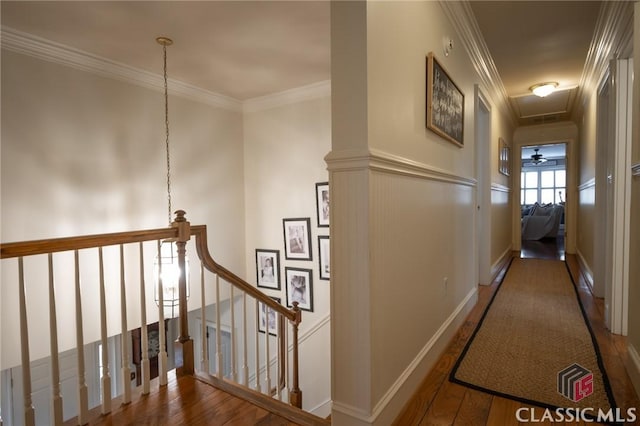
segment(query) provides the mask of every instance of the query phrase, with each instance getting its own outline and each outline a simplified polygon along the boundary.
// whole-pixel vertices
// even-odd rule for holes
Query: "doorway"
[[[566,202],[567,188],[567,143],[551,143],[531,146],[522,146],[520,156],[520,203],[521,225],[521,257],[528,258],[565,259]]]

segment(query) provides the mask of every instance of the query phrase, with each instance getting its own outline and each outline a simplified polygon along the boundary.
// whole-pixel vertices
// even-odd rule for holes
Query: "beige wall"
[[[476,269],[474,248],[475,194],[474,88],[479,79],[459,40],[453,38],[458,48],[448,58],[440,53],[443,36],[456,36],[438,2],[333,2],[332,7],[332,151],[328,157],[332,195],[332,420],[335,425],[390,424],[434,362],[476,299]],[[462,149],[425,128],[425,62],[431,50],[465,94],[465,143]],[[366,41],[366,57],[359,51]],[[366,82],[368,90],[364,94],[360,82]],[[509,234],[510,222],[504,224]]]
[[[303,408],[325,417],[330,413],[330,384],[329,305],[330,281],[319,280],[318,265],[318,235],[329,235],[329,228],[317,227],[315,183],[326,182],[328,178],[324,156],[329,152],[331,144],[331,105],[328,84],[326,94],[319,98],[271,108],[245,113],[244,124],[246,207],[245,213],[246,235],[246,275],[251,283],[256,283],[255,249],[280,250],[281,291],[261,289],[271,296],[279,297],[285,305],[286,297],[285,267],[305,268],[313,270],[313,312],[303,311],[300,328],[301,344],[300,351],[301,365],[300,386],[304,393]],[[306,218],[310,218],[313,261],[285,260],[282,218]]]
[[[2,242],[162,227],[168,225],[166,193],[166,163],[164,147],[164,110],[162,93],[3,50],[2,55],[2,225]],[[223,110],[171,95],[170,111],[173,208],[186,210],[188,219],[195,224],[206,224],[209,229],[209,246],[216,259],[233,271],[245,272],[244,187],[242,132],[242,117],[240,113]],[[16,351],[17,285],[15,279],[2,275],[2,369],[20,363]],[[29,283],[28,297],[30,301],[29,320],[33,323],[38,319],[42,327],[31,327],[32,359],[48,355],[47,320],[40,313],[46,310],[46,278]],[[72,287],[59,285],[57,291],[60,329],[73,329]],[[109,302],[110,333],[116,333],[119,327],[117,278],[110,282]],[[85,312],[96,312],[97,284],[88,278],[83,284],[83,300]],[[85,341],[97,340],[99,327],[97,315],[86,315]],[[136,290],[132,287],[129,305],[129,327],[135,327],[139,317],[135,312]],[[75,345],[73,333],[61,337],[60,349],[64,350]],[[200,303],[193,290],[190,305]],[[13,273],[14,267],[4,267],[3,274]],[[117,275],[118,270],[107,272]],[[149,248],[147,255],[153,257]]]

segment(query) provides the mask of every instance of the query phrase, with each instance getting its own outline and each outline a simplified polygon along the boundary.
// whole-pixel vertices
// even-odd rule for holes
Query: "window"
[[[526,205],[530,205],[536,202],[543,204],[556,203],[564,202],[566,197],[566,169],[558,169],[556,170],[545,170],[523,171],[521,174],[521,204]]]

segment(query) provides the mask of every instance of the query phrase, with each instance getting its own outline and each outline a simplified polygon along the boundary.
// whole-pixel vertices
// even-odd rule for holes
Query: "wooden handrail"
[[[301,320],[300,310],[297,312],[293,309],[288,309],[266,295],[250,284],[227,269],[215,262],[209,253],[207,241],[207,231],[205,225],[191,226],[191,235],[196,237],[195,241],[197,253],[205,268],[211,272],[216,274],[236,287],[268,306],[275,311],[281,314],[294,323],[299,324]]]
[[[125,232],[98,234],[84,236],[59,238],[6,243],[0,244],[0,259],[14,258],[18,257],[69,251],[106,246],[140,242],[173,238],[177,237],[179,231],[175,228],[159,228],[154,229]]]

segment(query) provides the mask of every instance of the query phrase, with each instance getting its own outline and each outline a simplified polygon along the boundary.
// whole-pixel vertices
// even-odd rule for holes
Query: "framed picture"
[[[330,243],[329,236],[318,236],[318,241],[319,275],[319,279],[324,280],[330,280]]]
[[[506,142],[501,138],[499,138],[499,172],[506,176],[510,176],[510,149]]]
[[[328,182],[323,182],[321,183],[316,183],[316,192],[317,214],[317,223],[318,227],[329,227],[329,186]]]
[[[311,238],[310,229],[310,218],[293,218],[291,219],[283,219],[285,256],[286,260],[312,260]]]
[[[427,57],[427,76],[426,80],[427,92],[427,102],[426,115],[427,128],[431,130],[445,139],[461,147],[464,147],[464,95],[432,53],[431,51]]]
[[[297,302],[300,309],[308,311],[313,311],[313,293],[312,270],[308,269],[295,268],[291,267],[285,267],[286,290],[287,304],[288,307],[293,307],[293,302]]]
[[[281,288],[279,271],[280,272],[279,250],[256,249],[256,263],[257,285],[259,287],[280,290]]]
[[[259,311],[258,332],[265,333],[268,327],[269,335],[277,335],[277,315],[276,311],[259,301]],[[270,297],[278,303],[281,303],[281,299],[276,297]]]

